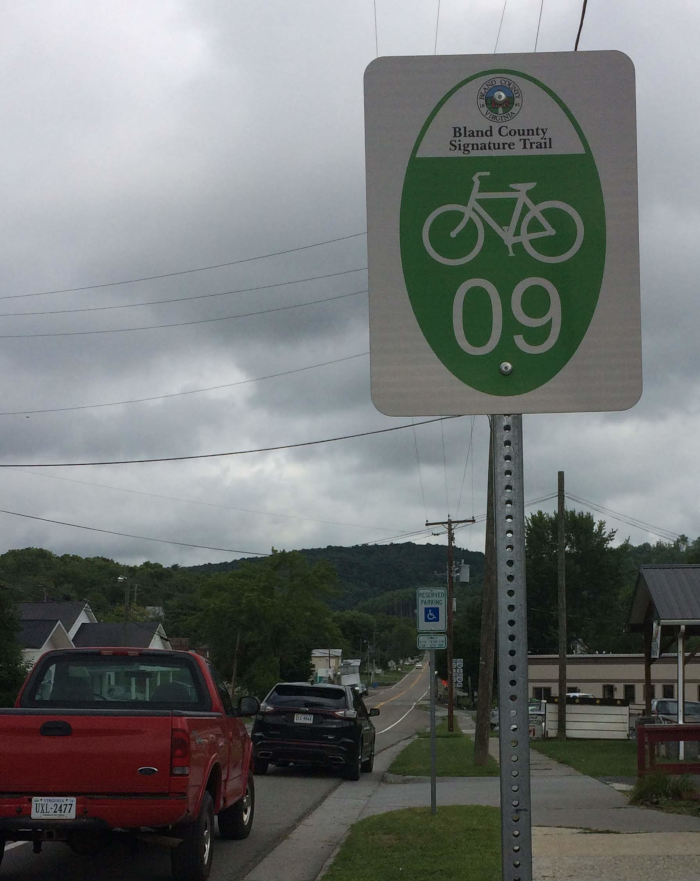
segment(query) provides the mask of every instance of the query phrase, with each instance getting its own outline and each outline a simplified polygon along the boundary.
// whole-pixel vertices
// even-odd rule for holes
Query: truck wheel
[[[212,859],[212,851],[214,827],[214,810],[212,798],[209,792],[205,792],[203,797],[199,814],[196,820],[192,823],[174,830],[173,836],[182,838],[182,843],[171,851],[171,865],[174,881],[206,881],[210,874]]]
[[[264,760],[254,759],[254,775],[264,775],[268,772],[269,762]]]
[[[359,781],[361,774],[363,761],[362,757],[363,749],[363,742],[361,739],[358,745],[357,755],[353,762],[345,771],[344,775],[347,780],[354,781]]]
[[[219,836],[224,839],[239,840],[247,838],[252,828],[255,808],[255,793],[253,776],[249,773],[245,794],[241,799],[229,807],[219,812],[218,817]]]
[[[4,853],[5,845],[5,840],[4,838],[0,838],[0,865],[2,862],[3,857]]]

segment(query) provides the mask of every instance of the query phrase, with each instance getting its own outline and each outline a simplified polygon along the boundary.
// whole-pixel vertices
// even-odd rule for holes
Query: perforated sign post
[[[365,108],[372,399],[379,411],[394,416],[492,414],[498,614],[501,804],[504,881],[532,881],[522,436],[522,416],[505,414],[620,410],[634,406],[641,393],[641,359],[634,68],[629,58],[615,51],[547,54],[380,58],[371,63],[365,74]]]

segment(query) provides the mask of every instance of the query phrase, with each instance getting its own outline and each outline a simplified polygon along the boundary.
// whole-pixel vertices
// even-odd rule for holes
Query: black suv
[[[369,717],[379,715],[379,709],[367,710],[358,692],[351,687],[326,684],[311,685],[307,683],[278,683],[263,701],[252,730],[255,774],[265,774],[270,763],[283,767],[293,763],[307,763],[342,769],[347,779],[358,780],[362,771],[372,772],[375,749],[375,728]]]

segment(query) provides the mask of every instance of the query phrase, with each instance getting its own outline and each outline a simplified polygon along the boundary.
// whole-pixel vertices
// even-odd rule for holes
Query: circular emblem
[[[507,122],[514,118],[520,111],[522,107],[522,93],[518,84],[508,77],[498,76],[485,81],[479,88],[477,99],[479,109],[483,116],[492,122]]]

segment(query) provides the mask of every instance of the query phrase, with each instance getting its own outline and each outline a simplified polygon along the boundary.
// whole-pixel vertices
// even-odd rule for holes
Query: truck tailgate
[[[142,714],[110,711],[74,711],[49,713],[32,710],[4,710],[0,716],[0,793],[54,794],[134,794],[167,793],[169,785],[172,717],[170,712]]]

